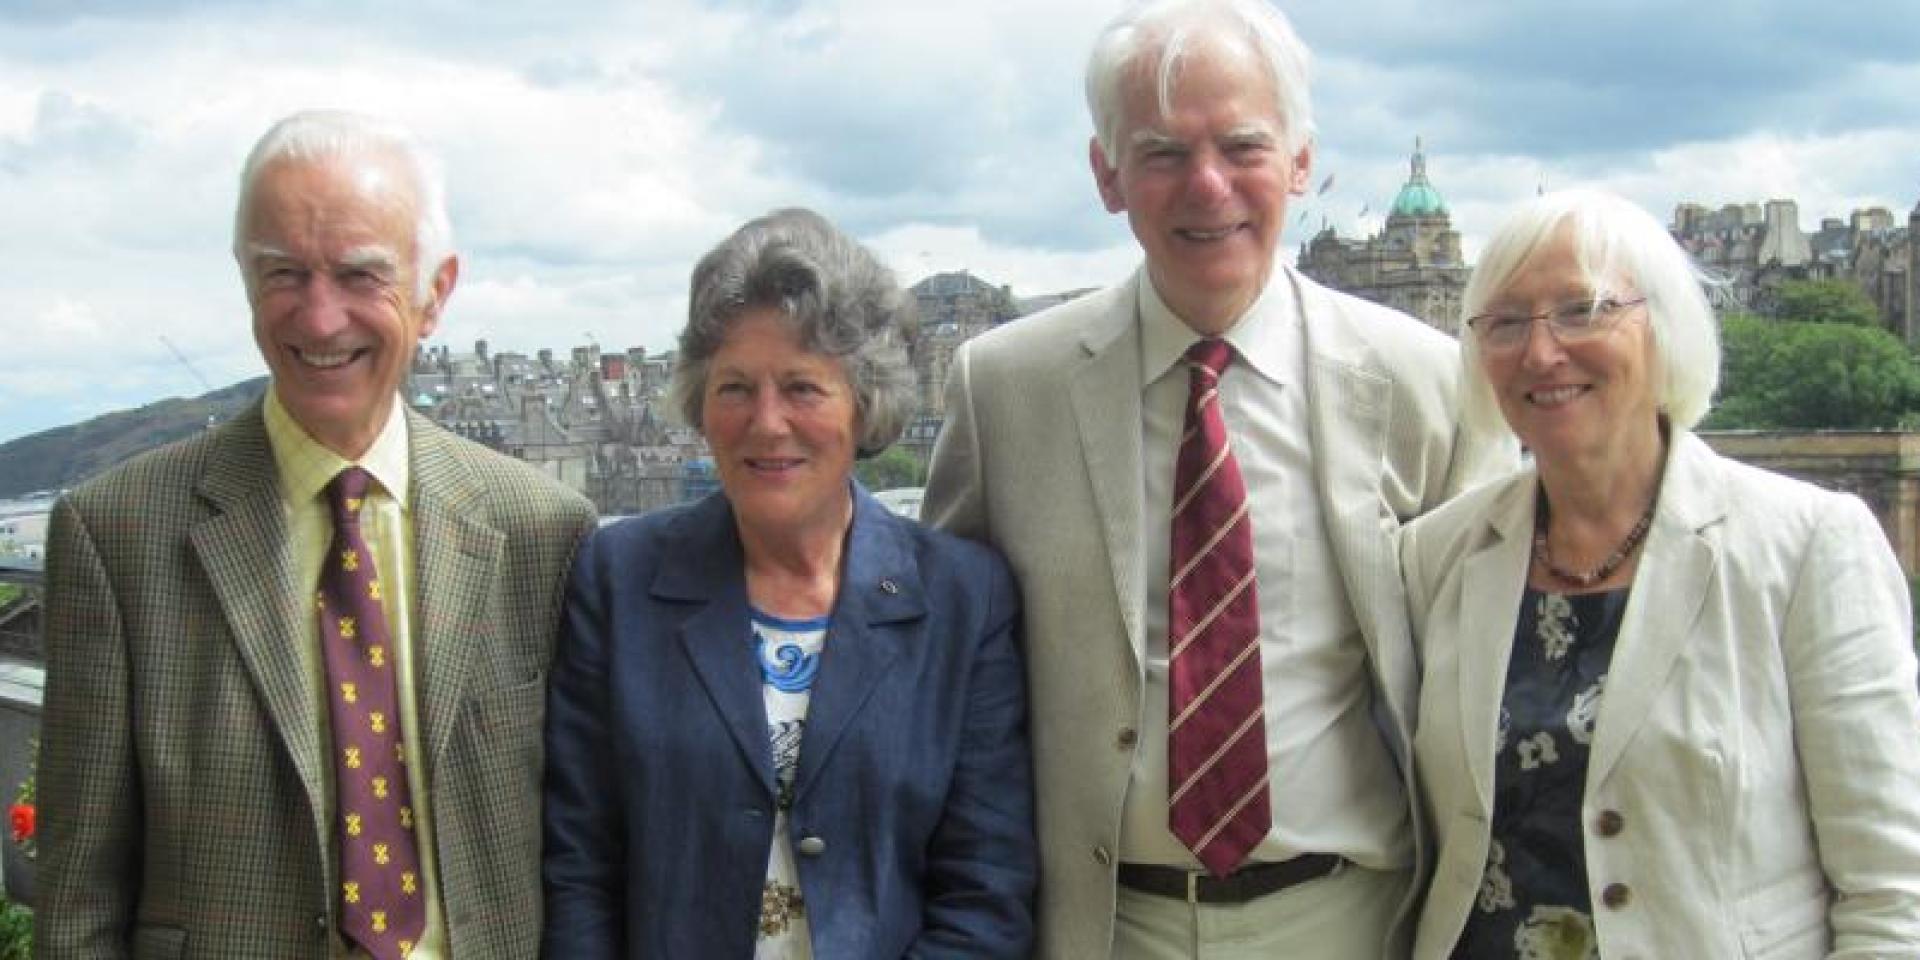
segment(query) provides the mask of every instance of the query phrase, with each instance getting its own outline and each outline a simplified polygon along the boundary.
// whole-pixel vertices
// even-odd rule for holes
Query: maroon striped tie
[[[360,527],[359,514],[371,477],[364,469],[349,466],[327,486],[336,529],[321,571],[317,601],[322,645],[328,681],[337,789],[337,815],[343,935],[376,960],[400,960],[410,955],[425,926],[424,886],[419,867],[400,721],[391,636],[381,602],[382,585]]]
[[[1245,486],[1227,439],[1218,393],[1219,378],[1234,356],[1226,341],[1206,338],[1189,349],[1190,397],[1177,458],[1171,525],[1169,604],[1169,818],[1171,830],[1216,877],[1232,872],[1267,834],[1271,824],[1253,547]]]

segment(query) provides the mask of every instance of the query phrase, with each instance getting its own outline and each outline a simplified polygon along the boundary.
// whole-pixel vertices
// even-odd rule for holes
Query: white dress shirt
[[[1332,552],[1314,479],[1305,394],[1305,343],[1297,305],[1286,282],[1273,282],[1225,335],[1238,354],[1220,379],[1219,395],[1229,440],[1250,497],[1260,624],[1259,632],[1273,828],[1250,856],[1250,862],[1273,862],[1308,853],[1333,853],[1372,869],[1399,869],[1411,863],[1411,835],[1403,786],[1372,717],[1372,683],[1362,639]],[[1199,869],[1198,861],[1168,829],[1167,738],[1167,589],[1172,491],[1177,445],[1184,427],[1190,375],[1182,357],[1198,336],[1173,314],[1144,276],[1140,288],[1143,522],[1140,548],[1151,587],[1145,600],[1145,691],[1140,736],[1123,818],[1121,859]]]

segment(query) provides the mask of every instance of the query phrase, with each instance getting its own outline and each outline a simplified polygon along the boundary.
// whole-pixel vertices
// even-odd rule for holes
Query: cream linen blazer
[[[1920,714],[1907,583],[1873,517],[1858,500],[1721,458],[1693,435],[1675,431],[1657,509],[1620,629],[1593,740],[1582,811],[1585,853],[1600,955],[1607,958],[1910,958],[1920,955]],[[1477,900],[1489,846],[1496,724],[1530,553],[1537,480],[1531,469],[1462,497],[1404,530],[1400,551],[1424,679],[1414,748],[1439,861],[1416,933],[1416,960],[1447,958]]]
[[[949,371],[945,427],[936,448],[922,517],[933,524],[1001,548],[1016,573],[1023,594],[1041,866],[1039,957],[1078,960],[1110,955],[1121,817],[1140,725],[1145,591],[1165,588],[1165,574],[1141,569],[1141,385],[1137,274],[1123,283],[1002,327],[962,345]],[[1399,525],[1479,480],[1511,470],[1515,458],[1510,440],[1457,432],[1454,414],[1457,344],[1408,316],[1324,288],[1280,264],[1269,282],[1291,284],[1303,325],[1313,487],[1323,504],[1331,545],[1369,655],[1382,737],[1403,772],[1410,769],[1410,719],[1417,683],[1393,541]],[[1404,957],[1405,923],[1382,933],[1384,953]],[[1255,490],[1254,510],[1272,510]]]

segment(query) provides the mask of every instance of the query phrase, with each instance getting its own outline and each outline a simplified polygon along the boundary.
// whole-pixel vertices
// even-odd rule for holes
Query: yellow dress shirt
[[[426,758],[421,737],[415,650],[411,631],[413,548],[409,507],[409,443],[404,411],[396,400],[387,424],[357,465],[367,470],[376,481],[362,512],[362,527],[385,589],[382,601],[395,648],[399,705],[404,743],[409,758]],[[276,464],[289,535],[288,542],[296,583],[306,584],[299,609],[312,609],[305,600],[317,589],[323,557],[334,531],[323,492],[337,472],[353,464],[314,440],[282,406],[270,387],[264,402],[264,422]],[[426,925],[411,960],[443,960],[449,955],[439,893],[431,798],[424,761],[406,764],[408,784],[416,814],[418,854],[427,889]],[[332,749],[330,715],[317,620],[308,616],[301,625],[300,658],[319,720],[319,741],[328,757]],[[326,780],[323,816],[331,831],[335,816],[336,792],[332,764],[321,764]],[[364,952],[344,949],[336,938],[337,958],[365,958]],[[337,848],[329,847],[330,856],[337,857]]]

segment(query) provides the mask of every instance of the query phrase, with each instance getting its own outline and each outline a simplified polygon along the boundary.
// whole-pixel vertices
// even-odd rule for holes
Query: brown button
[[[1632,896],[1630,887],[1623,883],[1616,882],[1608,885],[1602,890],[1602,901],[1605,906],[1612,909],[1622,909],[1629,904]]]
[[[1601,837],[1614,837],[1621,833],[1625,826],[1624,816],[1617,811],[1609,809],[1601,812],[1596,818],[1595,827]]]
[[[1105,866],[1110,865],[1112,861],[1111,855],[1107,849],[1103,846],[1096,846],[1093,851],[1093,859],[1098,865]]]
[[[1118,745],[1122,748],[1132,748],[1138,741],[1138,733],[1134,728],[1128,727],[1123,727],[1120,731],[1117,738]]]

